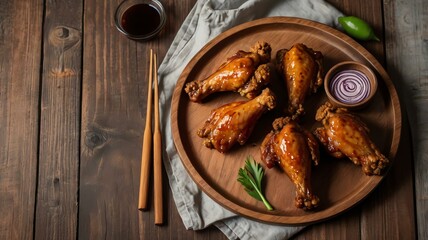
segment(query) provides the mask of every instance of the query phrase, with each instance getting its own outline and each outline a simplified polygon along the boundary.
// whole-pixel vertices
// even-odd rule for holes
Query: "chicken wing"
[[[347,157],[357,165],[362,165],[363,172],[367,175],[380,175],[383,169],[389,164],[389,160],[383,155],[369,137],[368,132],[369,130],[364,123],[355,116],[350,113],[344,108],[335,108],[330,103],[326,103],[317,110],[316,116],[316,120],[323,122],[323,127],[317,128],[314,133],[330,154],[334,157],[338,158]]]
[[[280,166],[294,184],[296,188],[296,192],[295,203],[296,207],[310,210],[318,206],[319,202],[319,198],[312,193],[311,180],[311,160],[313,160],[315,165],[318,165],[319,157],[319,149],[317,140],[311,133],[303,128],[294,121],[288,118],[278,118],[273,122],[274,130],[267,135],[261,145],[261,158],[270,169],[277,164]]]
[[[190,100],[195,102],[199,102],[211,94],[216,92],[231,91],[239,92],[243,96],[252,99],[261,93],[262,88],[270,82],[271,70],[267,64],[270,60],[271,56],[271,48],[269,44],[265,42],[260,43],[258,42],[255,46],[251,48],[249,52],[243,51],[239,51],[236,53],[218,68],[218,70],[205,79],[192,81],[186,84],[185,91],[189,96]]]
[[[296,117],[304,113],[304,109],[303,105],[307,96],[317,91],[318,87],[322,85],[323,81],[322,75],[323,73],[322,61],[323,57],[322,53],[314,50],[301,43],[299,43],[294,45],[290,50],[282,49],[277,52],[276,59],[277,67],[285,81],[288,97],[288,113],[293,116]]]
[[[204,145],[209,148],[214,148],[222,153],[228,151],[237,141],[241,146],[246,142],[252,132],[257,121],[266,111],[273,109],[276,105],[276,101],[272,91],[268,87],[257,97],[248,101],[235,102],[227,104],[212,111],[208,119],[205,123],[204,126],[197,131],[197,135],[202,138],[205,138]]]

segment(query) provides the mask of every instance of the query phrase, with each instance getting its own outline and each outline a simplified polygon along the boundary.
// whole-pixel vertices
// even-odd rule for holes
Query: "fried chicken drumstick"
[[[325,147],[329,154],[337,158],[348,157],[355,165],[362,165],[363,172],[367,175],[380,175],[385,167],[389,164],[389,160],[383,155],[369,137],[368,132],[369,130],[363,122],[354,115],[350,113],[344,108],[336,108],[327,102],[318,109],[316,115],[316,120],[323,123],[323,127],[317,128],[314,133],[316,136]]]
[[[319,157],[319,149],[317,140],[311,133],[303,128],[289,117],[276,119],[273,124],[274,130],[269,133],[265,138],[261,146],[261,158],[270,169],[277,164],[286,174],[294,184],[296,188],[295,204],[297,208],[302,208],[306,210],[311,210],[317,207],[319,203],[319,198],[312,193],[311,180],[311,162],[313,161],[315,165],[318,165]]]
[[[288,97],[288,114],[292,116],[296,117],[304,113],[303,105],[305,100],[311,93],[315,93],[320,85],[321,86],[323,82],[322,76],[323,72],[322,62],[323,56],[321,52],[312,49],[301,43],[299,43],[294,45],[291,49],[282,49],[277,52],[276,59],[276,65],[284,80],[286,85]]]
[[[222,153],[228,151],[237,141],[241,146],[246,142],[253,130],[258,120],[265,112],[274,108],[276,104],[275,97],[270,89],[266,88],[260,95],[253,99],[248,101],[234,102],[227,104],[212,111],[204,126],[197,131],[197,135],[202,138],[206,138],[204,141],[204,145],[209,148],[214,148]]]
[[[215,72],[205,79],[192,81],[186,84],[185,91],[189,96],[190,100],[194,102],[199,102],[211,94],[217,92],[231,91],[238,92],[243,96],[252,99],[259,95],[264,86],[265,86],[270,82],[271,70],[267,64],[270,60],[271,56],[271,48],[269,44],[265,42],[259,42],[247,52],[240,50],[232,56],[224,63]]]

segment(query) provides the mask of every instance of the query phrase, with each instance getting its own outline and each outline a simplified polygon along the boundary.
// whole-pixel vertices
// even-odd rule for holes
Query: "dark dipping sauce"
[[[133,6],[132,6],[126,10],[122,16],[121,23],[122,26],[125,31],[132,35],[146,35],[151,33],[155,31],[159,26],[161,22],[160,14],[157,9],[152,6],[148,4],[138,4]]]

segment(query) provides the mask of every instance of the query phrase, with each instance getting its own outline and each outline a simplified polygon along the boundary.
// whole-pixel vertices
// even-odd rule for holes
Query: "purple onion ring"
[[[345,103],[353,104],[358,103],[362,101],[368,97],[370,93],[371,87],[370,81],[366,75],[360,71],[356,70],[344,70],[335,74],[331,80],[329,86],[332,95],[339,101]]]

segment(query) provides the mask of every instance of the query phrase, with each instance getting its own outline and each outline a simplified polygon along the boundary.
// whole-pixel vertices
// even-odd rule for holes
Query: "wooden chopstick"
[[[143,210],[147,209],[147,204],[148,186],[150,171],[150,161],[152,142],[152,133],[151,131],[152,119],[151,115],[152,111],[152,90],[153,68],[153,51],[151,48],[150,53],[150,61],[148,91],[147,107],[146,116],[146,123],[144,132],[142,152],[141,166],[140,181],[139,195],[138,208],[139,210]]]
[[[159,101],[158,86],[157,63],[157,57],[154,53],[154,120],[155,118],[154,127],[154,133],[153,137],[154,141],[154,193],[155,222],[155,224],[163,224],[163,214],[162,177],[162,153],[161,155],[162,150],[161,135],[159,124]]]
[[[150,161],[152,142],[152,131],[151,127],[152,123],[152,94],[153,78],[154,80],[154,129],[153,136],[154,186],[154,197],[155,219],[155,225],[163,224],[163,199],[162,176],[162,154],[161,133],[159,123],[159,97],[158,86],[157,63],[157,55],[153,53],[152,48],[150,51],[150,62],[147,105],[146,120],[143,143],[142,152],[139,198],[138,209],[143,210],[147,209],[147,200],[150,171]]]

